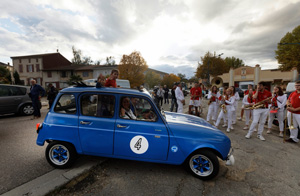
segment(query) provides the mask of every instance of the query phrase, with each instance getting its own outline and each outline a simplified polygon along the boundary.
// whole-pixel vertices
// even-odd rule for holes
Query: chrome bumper
[[[234,165],[235,161],[233,154],[233,149],[232,147],[228,155],[226,160],[226,164],[227,166],[231,166]]]

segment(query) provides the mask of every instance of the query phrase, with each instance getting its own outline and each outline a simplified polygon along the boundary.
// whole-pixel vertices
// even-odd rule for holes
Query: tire
[[[189,172],[190,172],[196,177],[203,180],[209,180],[213,178],[218,174],[219,170],[219,162],[217,156],[212,152],[208,150],[198,150],[191,154],[186,161],[185,165]]]
[[[73,145],[69,143],[56,141],[54,142],[49,143],[46,149],[45,154],[47,160],[49,164],[56,168],[60,169],[69,168],[75,161],[77,157],[77,153]]]
[[[20,108],[19,113],[22,115],[27,115],[25,116],[31,115],[35,112],[34,111],[32,104],[26,104],[24,105]]]

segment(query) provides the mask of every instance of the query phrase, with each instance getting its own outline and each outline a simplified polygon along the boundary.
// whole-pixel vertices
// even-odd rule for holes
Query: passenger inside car
[[[126,119],[136,119],[136,117],[133,112],[130,108],[130,101],[129,97],[122,97],[121,102],[120,117]]]

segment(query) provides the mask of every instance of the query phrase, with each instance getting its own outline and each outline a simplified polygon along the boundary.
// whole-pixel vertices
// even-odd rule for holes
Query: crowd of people
[[[208,111],[206,117],[206,121],[218,128],[223,120],[223,124],[222,127],[226,127],[226,132],[230,132],[233,130],[237,120],[242,120],[245,114],[245,125],[242,129],[248,131],[245,137],[249,140],[255,131],[257,132],[257,136],[260,140],[265,141],[263,134],[265,124],[267,123],[267,134],[273,133],[271,130],[275,116],[278,122],[278,136],[283,138],[284,128],[285,130],[284,123],[287,115],[287,126],[290,131],[290,138],[285,141],[296,143],[299,141],[298,136],[298,126],[300,123],[300,81],[295,83],[296,92],[291,93],[288,98],[284,93],[281,86],[275,86],[272,90],[272,92],[268,91],[264,82],[260,82],[255,88],[251,85],[248,85],[248,90],[245,91],[241,109],[241,117],[237,118],[238,102],[240,99],[238,92],[235,92],[235,87],[233,86],[225,88],[223,92],[219,92],[218,86],[212,86],[209,91],[207,96],[208,102]],[[189,114],[194,114],[199,115],[197,108],[201,108],[202,93],[202,89],[197,82],[191,90],[190,93]],[[175,98],[177,98],[178,110],[177,112],[182,112],[182,90],[180,93],[180,83],[176,89]],[[192,112],[192,108],[196,108],[195,113]],[[250,125],[251,118],[252,120]]]

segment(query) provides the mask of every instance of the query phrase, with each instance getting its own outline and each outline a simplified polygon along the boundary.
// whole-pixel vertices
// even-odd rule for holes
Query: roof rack
[[[81,81],[77,81],[79,82],[72,82],[73,85],[74,83],[74,87],[95,87],[93,86],[88,85]]]

